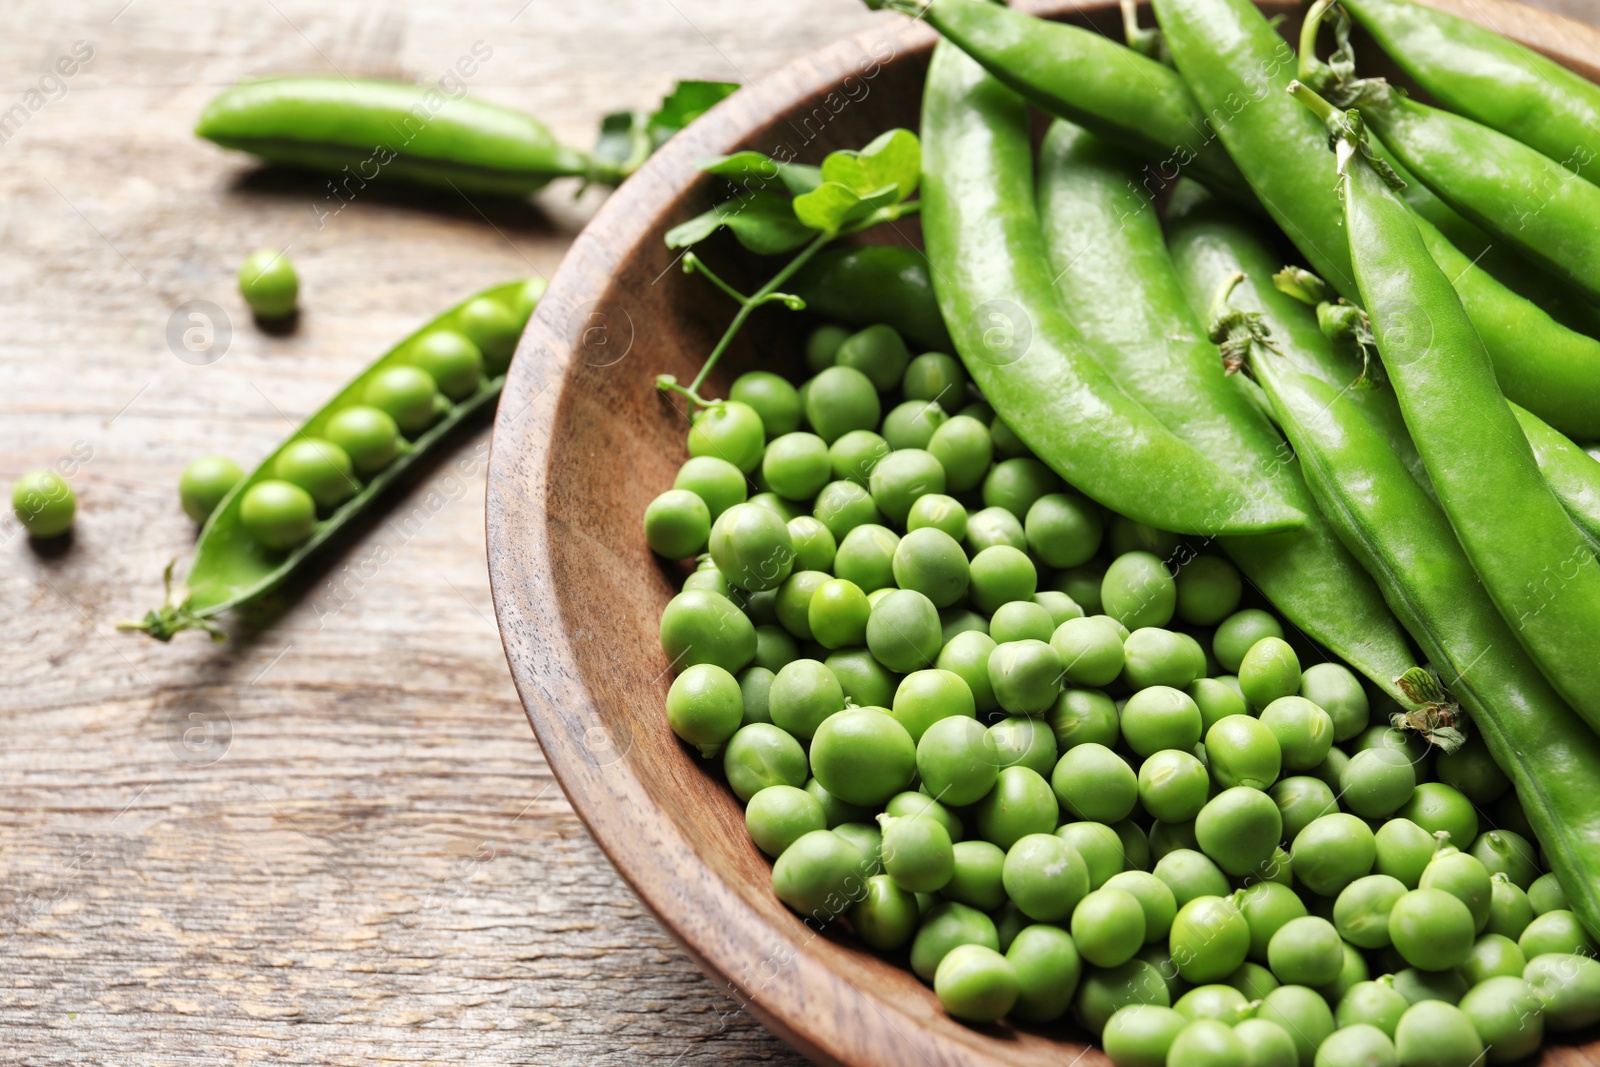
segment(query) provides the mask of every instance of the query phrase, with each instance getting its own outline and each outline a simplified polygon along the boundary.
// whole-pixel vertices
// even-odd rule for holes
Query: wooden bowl
[[[571,248],[522,340],[496,420],[487,502],[490,573],[502,637],[517,688],[550,765],[597,841],[638,894],[731,999],[712,1008],[730,1014],[742,1006],[816,1062],[881,1067],[1109,1062],[1072,1028],[967,1027],[946,1017],[928,988],[903,967],[855,946],[846,934],[814,931],[778,902],[770,888],[770,864],[748,840],[740,804],[725,785],[717,762],[703,762],[671,734],[662,709],[670,678],[658,640],[658,617],[683,577],[649,553],[640,528],[645,503],[669,486],[685,454],[686,419],[652,387],[660,371],[689,380],[731,316],[733,305],[700,276],[686,276],[662,240],[667,229],[708,207],[713,184],[695,168],[697,159],[748,147],[815,163],[830,149],[859,146],[891,126],[917,127],[923,78],[935,35],[924,26],[898,19],[805,56],[724,102],[671,141],[611,198]],[[1447,0],[1456,8],[1600,80],[1600,32],[1502,0]],[[774,308],[757,315],[713,382],[720,389],[745,366],[795,369],[804,325],[794,313]],[[1034,11],[1121,35],[1115,0],[1033,3]],[[706,253],[736,286],[762,268],[727,241]],[[1546,1051],[1545,1063],[1600,1063],[1570,1046]],[[1272,0],[1270,10],[1297,13],[1293,0]]]

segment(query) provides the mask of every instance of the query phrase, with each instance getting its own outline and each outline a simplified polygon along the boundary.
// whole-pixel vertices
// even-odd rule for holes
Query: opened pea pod
[[[119,629],[144,631],[162,642],[187,629],[203,629],[221,640],[214,616],[267,595],[310,559],[333,535],[373,509],[383,490],[423,457],[435,451],[453,429],[480,412],[491,410],[501,391],[512,350],[545,285],[539,278],[498,284],[445,311],[384,354],[313,415],[252,472],[239,479],[214,459],[192,465],[180,486],[186,512],[204,522],[182,595],[174,602],[168,565],[168,601],[141,619],[120,624]],[[218,494],[218,481],[232,486]]]

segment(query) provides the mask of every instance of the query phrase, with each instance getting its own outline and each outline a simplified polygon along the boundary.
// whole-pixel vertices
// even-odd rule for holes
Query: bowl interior
[[[672,677],[658,641],[659,613],[683,580],[684,569],[653,558],[640,533],[644,506],[669,485],[685,454],[686,412],[653,388],[659,372],[690,380],[735,309],[704,277],[687,274],[662,240],[666,230],[710,205],[715,186],[694,165],[702,157],[751,147],[781,159],[816,162],[831,149],[859,146],[892,126],[917,127],[923,77],[934,36],[925,28],[899,20],[811,55],[732,97],[667,145],[607,203],[570,252],[524,336],[496,422],[488,504],[491,574],[502,634],[519,692],[553,769],[601,845],[650,907],[735,1000],[815,1060],[855,1064],[1015,1064],[1044,1062],[1107,1063],[1071,1026],[971,1028],[951,1021],[903,963],[866,953],[835,928],[809,928],[777,901],[770,889],[770,864],[748,839],[739,802],[726,787],[717,761],[703,761],[673,737],[661,709]],[[715,396],[741,371],[756,366],[794,375],[809,320],[771,306],[755,315],[712,379]],[[730,240],[716,239],[697,250],[732,284],[748,291],[783,261],[750,256]],[[1031,8],[1121,37],[1115,0],[1033,4]],[[916,244],[915,222],[875,232],[872,239]],[[1299,5],[1283,1],[1262,6],[1293,16]]]

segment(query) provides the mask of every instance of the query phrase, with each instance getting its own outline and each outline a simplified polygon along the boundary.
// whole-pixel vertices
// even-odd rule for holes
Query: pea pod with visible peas
[[[1253,254],[1246,244],[1230,264],[1227,235],[1213,230],[1208,257],[1189,259],[1192,293],[1209,284],[1218,292],[1219,334],[1248,354],[1248,365],[1269,396],[1325,514],[1382,587],[1385,597],[1468,714],[1498,764],[1505,770],[1563,886],[1579,886],[1572,906],[1592,929],[1600,926],[1600,798],[1591,787],[1592,769],[1600,758],[1600,740],[1559,696],[1518,643],[1483,587],[1443,512],[1390,446],[1384,431],[1358,400],[1359,391],[1320,380],[1295,353],[1289,323],[1308,312],[1266,300],[1271,276],[1258,269],[1246,274]],[[1270,309],[1259,313],[1235,311],[1231,291]],[[1180,219],[1172,236],[1181,245],[1190,239]]]
[[[372,509],[376,498],[462,423],[493,406],[500,393],[512,345],[544,287],[540,279],[496,285],[451,308],[401,342],[355,378],[247,476],[237,481],[205,519],[180,602],[171,602],[172,565],[167,568],[168,602],[142,619],[121,624],[120,629],[142,631],[164,642],[187,629],[204,629],[221,640],[214,616],[269,594],[341,530]],[[419,363],[429,361],[439,370],[440,352],[453,353],[445,366],[475,368],[475,379],[453,399],[446,399]],[[507,342],[506,324],[514,331]]]
[[[1600,149],[1600,87],[1527,47],[1448,12],[1409,0],[1343,0],[1343,5],[1403,71],[1442,106],[1517,139],[1575,171],[1592,163]]]
[[[1244,390],[1244,379],[1225,376],[1203,322],[1190,306],[1168,251],[1154,207],[1135,185],[1138,161],[1086,132],[1060,120],[1052,125],[1040,153],[1039,211],[1062,305],[1126,390],[1180,436],[1259,493],[1308,515],[1303,530],[1261,537],[1221,538],[1220,546],[1274,605],[1312,638],[1331,649],[1398,699],[1395,680],[1415,665],[1404,632],[1389,611],[1377,586],[1340,542],[1331,525],[1321,517],[1281,436]]]
[[[1250,194],[1237,167],[1208,130],[1207,120],[1182,77],[1171,68],[1093,30],[1044,20],[983,0],[866,0],[868,7],[892,9],[924,21],[982,65],[1002,83],[1048,114],[1074,122],[1141,158],[1165,158],[1162,171],[1184,169],[1223,195]],[[1163,183],[1171,180],[1172,174],[1157,173]]]
[[[1595,663],[1600,663],[1600,571],[1593,548],[1577,529],[1541,474],[1526,438],[1496,382],[1489,358],[1447,277],[1431,258],[1406,206],[1391,192],[1386,177],[1364,153],[1360,114],[1338,111],[1298,82],[1289,90],[1326,123],[1337,144],[1349,243],[1361,295],[1404,417],[1449,521],[1487,591],[1531,657],[1576,712],[1600,729],[1600,694],[1594,686]]]
[[[1293,529],[1305,521],[1299,510],[1255,500],[1247,487],[1162,426],[1148,410],[1127,396],[1073,329],[1058,301],[1033,202],[1032,165],[1025,103],[950,43],[936,47],[924,100],[924,229],[930,258],[941,281],[938,298],[968,372],[1005,423],[1043,460],[1079,490],[1134,520],[1180,533],[1223,534]]]
[[[1295,54],[1250,0],[1154,0],[1154,9],[1168,46],[1205,112],[1215,117],[1216,130],[1266,209],[1317,272],[1345,296],[1356,296],[1356,285],[1334,188],[1336,178],[1323,127],[1308,112],[1300,116],[1281,93],[1296,74]],[[1426,189],[1408,188],[1411,206],[1435,221],[1421,226],[1436,261],[1451,279],[1489,352],[1506,395],[1569,435],[1585,440],[1600,436],[1600,407],[1589,400],[1600,392],[1600,342],[1565,326],[1473,264],[1473,259],[1450,243],[1436,225],[1441,218],[1436,198],[1415,199]]]

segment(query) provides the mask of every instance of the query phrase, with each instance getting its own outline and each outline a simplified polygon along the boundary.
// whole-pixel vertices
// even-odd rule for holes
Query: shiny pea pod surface
[[[230,149],[247,152],[269,162],[340,175],[345,182],[364,183],[386,174],[421,184],[494,195],[525,195],[563,176],[596,176],[596,162],[584,152],[562,145],[542,122],[525,113],[465,96],[451,97],[440,87],[395,81],[324,76],[285,76],[245,82],[223,91],[206,106],[195,129],[198,135]]]
[[[179,605],[169,604],[122,628],[141,630],[164,642],[184,629],[205,628],[220,638],[211,617],[270,593],[339,531],[373,509],[375,499],[454,430],[481,412],[491,411],[504,383],[504,374],[482,378],[471,392],[450,404],[437,397],[433,421],[409,439],[400,439],[393,459],[361,483],[357,491],[312,525],[306,537],[280,551],[269,548],[249,532],[242,509],[247,495],[258,484],[284,485],[275,475],[279,457],[299,442],[325,439],[329,422],[342,411],[368,404],[372,383],[398,368],[413,369],[415,343],[433,333],[461,329],[463,311],[481,298],[504,305],[518,321],[525,322],[543,288],[542,280],[507,282],[484,290],[440,315],[388,351],[342,389],[230,491],[210,515],[202,529],[186,581],[187,596]]]

